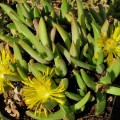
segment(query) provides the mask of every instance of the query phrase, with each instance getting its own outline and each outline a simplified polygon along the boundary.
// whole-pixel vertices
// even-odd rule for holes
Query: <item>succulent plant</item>
[[[107,15],[103,9],[102,11],[103,6],[99,4],[99,9],[96,11],[90,7],[88,12],[82,5],[81,0],[76,0],[77,14],[74,14],[70,8],[67,0],[63,0],[60,8],[58,13],[55,12],[54,7],[46,0],[41,1],[42,9],[40,9],[36,6],[33,5],[31,9],[30,5],[24,0],[22,2],[16,4],[16,11],[4,4],[0,3],[0,6],[10,18],[11,22],[7,26],[7,28],[10,33],[5,33],[0,34],[0,39],[6,42],[13,50],[16,61],[15,67],[15,71],[17,74],[17,76],[13,76],[8,73],[3,73],[6,79],[9,80],[21,81],[24,85],[23,90],[23,99],[30,110],[25,113],[35,119],[40,119],[44,120],[49,119],[66,119],[75,120],[75,114],[84,111],[87,103],[96,100],[95,111],[95,115],[99,115],[104,112],[106,104],[107,94],[120,95],[120,87],[115,87],[114,82],[118,77],[120,72],[119,39],[119,21],[115,20],[113,24],[107,20]],[[56,106],[60,109],[52,113],[51,112]],[[71,82],[72,79],[75,79],[76,87]],[[70,86],[75,87],[75,91],[69,88]],[[71,99],[75,102],[71,103],[68,99]]]

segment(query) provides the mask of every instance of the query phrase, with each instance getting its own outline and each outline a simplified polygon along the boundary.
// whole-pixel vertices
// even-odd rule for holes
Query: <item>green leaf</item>
[[[12,20],[19,20],[19,18],[15,11],[10,7],[4,4],[0,3],[1,8],[3,9]]]
[[[77,70],[73,70],[73,73],[76,79],[78,85],[80,89],[81,89],[86,92],[87,90],[87,88],[81,76]]]
[[[59,51],[63,54],[69,63],[71,63],[70,52],[69,54],[68,50],[59,43],[57,43],[56,46]]]
[[[117,59],[108,67],[106,71],[109,73],[110,73],[111,78],[112,82],[117,78],[120,73],[120,59],[119,58]]]
[[[92,80],[90,76],[88,76],[86,72],[82,69],[80,70],[82,78],[87,86],[94,91],[96,91],[96,85],[95,81]]]
[[[22,0],[24,6],[27,10],[29,13],[31,11],[31,7],[30,6],[27,2],[26,0]]]
[[[106,20],[103,25],[101,29],[101,32],[104,34],[108,32],[109,26],[109,22],[110,21]]]
[[[60,18],[63,19],[64,19],[64,14],[69,12],[69,5],[67,0],[63,0],[60,8]]]
[[[42,0],[42,4],[44,8],[45,14],[47,14],[51,13],[52,10],[53,12],[53,8],[50,1],[48,0]]]
[[[98,115],[102,114],[104,112],[106,105],[106,93],[102,93],[98,92],[97,95],[97,103],[95,107],[96,107],[96,109],[95,114]]]
[[[14,52],[14,54],[18,63],[23,69],[27,70],[28,69],[27,62],[24,60],[23,60],[21,52],[19,47],[15,42],[13,46]]]
[[[11,36],[0,35],[0,40],[4,40],[3,41],[8,43],[9,45],[13,47],[14,42],[18,43],[19,39],[19,38]]]
[[[82,1],[80,0],[76,0],[78,12],[78,21],[81,26],[84,38],[86,38],[87,34],[86,36],[86,29],[85,18],[83,9],[82,5]]]
[[[78,101],[82,99],[82,97],[78,94],[77,94],[70,92],[66,91],[65,94],[67,97],[73,100]]]
[[[32,48],[26,43],[24,41],[20,40],[19,43],[23,49],[27,52],[36,60],[41,63],[47,64],[48,62],[40,56],[41,55],[32,49],[34,48]]]
[[[93,20],[91,24],[93,29],[95,41],[98,37],[99,38],[101,31],[100,26],[99,28],[98,24],[94,21]]]
[[[31,15],[27,10],[23,4],[19,4],[19,6],[21,10],[21,12],[25,18],[30,19],[32,19],[32,16]]]
[[[26,78],[27,78],[27,73],[25,73],[22,69],[17,67],[17,70],[20,76],[23,80]]]
[[[109,73],[106,74],[106,75],[100,78],[100,83],[107,85],[108,84],[112,84],[111,79],[111,77]]]
[[[33,12],[34,18],[36,19],[40,18],[41,14],[37,7],[34,7]]]
[[[78,52],[77,51],[78,55],[79,57],[80,49],[80,45],[82,45],[82,41],[81,40],[79,30],[79,26],[77,22],[73,16],[71,24],[72,34],[72,41],[75,45],[76,48]]]
[[[55,63],[55,71],[58,76],[62,76],[61,77],[66,75],[67,73],[67,69],[66,64],[62,58],[56,58],[54,59]]]
[[[114,87],[116,86],[109,85],[106,90],[106,94],[107,93],[114,95],[120,96],[120,87]]]
[[[8,74],[4,74],[4,77],[9,80],[11,81],[15,81],[15,82],[24,80],[19,76],[12,75]]]
[[[64,78],[60,80],[59,86],[63,86],[66,91],[69,85],[69,80],[66,78]]]
[[[107,19],[107,15],[104,8],[102,4],[98,4],[99,12],[100,15],[103,21],[103,22]]]
[[[92,16],[96,22],[97,23],[100,25],[103,25],[103,21],[101,17],[94,9],[90,8],[89,9],[89,10]]]
[[[78,51],[76,46],[74,42],[72,42],[70,49],[70,55],[74,58],[79,58],[79,51]],[[80,49],[80,48],[79,47],[79,49]]]
[[[45,73],[47,69],[47,65],[39,63],[40,62],[35,62],[37,63],[32,63],[32,65],[35,69],[41,71],[39,72]]]
[[[38,77],[42,74],[36,69],[35,70],[34,64],[33,66],[30,62],[28,65],[29,69],[29,72],[33,72],[32,73],[36,78],[40,78]]]
[[[90,98],[91,94],[89,91],[85,96],[86,97],[83,97],[80,101],[75,104],[71,106],[70,107],[73,112],[74,112],[80,109],[87,103]]]
[[[96,67],[95,66],[84,62],[77,59],[71,57],[71,60],[73,64],[82,68],[89,69],[90,70],[94,70]]]
[[[43,45],[49,47],[49,49],[51,45],[50,44],[49,38],[48,37],[46,25],[44,20],[41,16],[39,23],[39,27],[38,30],[39,28],[39,33],[40,39]]]
[[[61,36],[68,50],[70,49],[71,42],[70,39],[68,32],[63,29],[60,25],[56,24],[54,25]]]
[[[16,6],[17,10],[17,14],[18,14],[20,20],[24,22],[25,22],[25,19],[21,11],[21,9],[20,4],[17,4]]]

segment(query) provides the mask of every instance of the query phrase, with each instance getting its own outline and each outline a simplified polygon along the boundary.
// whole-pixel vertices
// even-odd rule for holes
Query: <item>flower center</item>
[[[105,41],[106,51],[110,51],[108,52],[112,51],[111,52],[115,49],[116,43],[116,41],[114,39],[110,38]]]
[[[47,102],[48,99],[50,95],[49,91],[45,86],[41,86],[37,89],[37,93],[40,97],[42,101],[43,102]]]

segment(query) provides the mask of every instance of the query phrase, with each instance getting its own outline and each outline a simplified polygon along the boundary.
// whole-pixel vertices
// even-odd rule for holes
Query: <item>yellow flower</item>
[[[46,116],[48,111],[44,106],[44,104],[48,102],[56,102],[62,104],[64,104],[64,97],[65,99],[64,90],[65,90],[63,86],[61,86],[55,87],[53,83],[51,77],[50,79],[46,79],[46,77],[44,77],[44,73],[43,75],[41,75],[38,79],[34,78],[31,79],[29,78],[23,82],[26,85],[23,88],[23,99],[28,107],[30,109],[35,111],[35,115],[37,113],[39,114],[44,113]]]
[[[100,48],[101,46],[102,53],[103,51],[104,57],[105,57],[108,64],[109,66],[112,62],[112,61],[118,57],[120,57],[120,27],[116,27],[118,28],[115,28],[115,30],[113,34],[109,37],[106,35],[102,33],[99,39],[98,40],[98,44]]]
[[[5,86],[9,86],[13,87],[13,86],[10,81],[5,78],[4,75],[5,74],[16,74],[12,72],[8,65],[9,62],[12,63],[16,62],[15,61],[15,60],[14,56],[10,53],[9,49],[2,49],[0,52],[0,94],[3,93],[4,93],[4,88]]]

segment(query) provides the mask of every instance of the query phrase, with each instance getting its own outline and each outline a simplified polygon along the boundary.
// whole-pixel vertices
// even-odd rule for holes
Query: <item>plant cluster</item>
[[[97,13],[92,7],[87,10],[83,8],[81,0],[72,1],[73,3],[75,2],[77,8],[77,12],[73,13],[74,8],[70,8],[68,0],[63,0],[60,9],[56,12],[54,8],[50,2],[46,0],[42,0],[41,3],[42,7],[39,8],[39,6],[29,4],[24,0],[20,0],[16,5],[16,9],[13,10],[10,6],[0,3],[0,6],[10,19],[5,28],[1,29],[0,35],[0,39],[4,41],[0,48],[0,94],[4,94],[8,90],[14,88],[14,82],[20,82],[23,84],[21,96],[24,101],[28,109],[26,112],[27,115],[35,119],[44,120],[53,120],[62,119],[75,120],[75,115],[85,110],[88,103],[95,101],[95,114],[99,115],[103,113],[105,109],[107,100],[107,94],[120,95],[120,87],[115,85],[114,82],[118,77],[120,73],[120,24],[118,20],[114,19],[113,22],[109,22],[103,6],[99,3]]]

